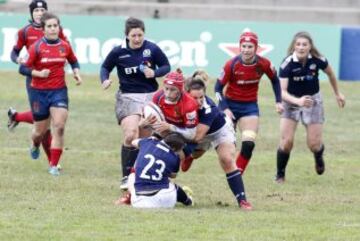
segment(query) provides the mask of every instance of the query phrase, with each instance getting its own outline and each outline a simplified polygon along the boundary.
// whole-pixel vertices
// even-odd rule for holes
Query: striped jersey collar
[[[299,62],[299,60],[295,52],[295,50],[292,55],[293,62]],[[310,53],[308,56],[308,59],[311,59],[312,57],[312,56]]]

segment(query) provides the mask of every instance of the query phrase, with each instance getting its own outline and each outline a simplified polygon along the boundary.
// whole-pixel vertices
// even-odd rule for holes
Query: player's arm
[[[23,60],[19,57],[21,49],[16,49],[18,48],[14,47],[11,52],[11,57],[10,55],[12,62],[14,62],[16,64],[20,64]]]
[[[69,43],[68,45],[68,50],[69,52],[67,56],[67,60],[71,66],[71,67],[73,71],[73,76],[76,82],[76,85],[80,85],[82,83],[82,79],[80,73],[80,66],[76,56],[75,55]]]
[[[223,68],[222,72],[221,72],[220,76],[217,80],[215,84],[215,96],[218,101],[219,105],[219,107],[223,110],[229,109],[228,108],[228,106],[224,98],[223,91],[223,90],[226,85],[230,80],[231,76],[231,61],[228,61]]]
[[[282,93],[281,87],[280,85],[280,81],[278,77],[275,69],[274,66],[273,67],[270,61],[268,62],[266,62],[266,64],[264,67],[265,73],[268,77],[270,79],[275,97],[275,102],[277,103],[281,103],[282,99],[281,95]]]
[[[207,125],[202,123],[200,123],[196,126],[196,130],[195,137],[194,136],[193,141],[197,143],[203,139],[206,135],[206,134],[210,128],[211,127]]]
[[[282,91],[281,90],[280,81],[275,70],[275,73],[272,79],[271,78],[271,82],[273,90],[275,96],[275,100],[276,112],[280,114],[284,111],[284,108],[282,104],[282,99],[281,95]]]
[[[108,55],[104,61],[100,69],[100,79],[102,87],[104,90],[110,87],[112,83],[112,80],[110,79],[109,78],[111,72],[115,66],[116,54],[115,49],[113,49]]]
[[[20,64],[19,71],[20,74],[27,76],[31,76],[41,78],[46,78],[49,76],[50,72],[50,70],[48,69],[37,70],[32,68],[34,64],[37,57],[37,56],[35,48],[35,44],[31,46],[29,50],[29,56],[26,62],[22,64]]]
[[[25,45],[24,38],[24,29],[22,29],[18,31],[17,36],[17,40],[16,44],[13,48],[10,55],[12,62],[14,62],[16,64],[20,64],[24,62],[25,61],[21,58],[19,56],[22,49]]]
[[[169,124],[170,126],[170,131],[177,132],[183,135],[187,140],[191,140],[195,137],[196,131],[196,127],[188,128],[181,128],[174,125]]]
[[[292,95],[287,91],[289,79],[287,78],[280,78],[282,93],[282,99],[287,102],[293,104],[300,106],[302,106],[309,107],[313,105],[313,101],[311,96],[307,95],[300,97],[299,98]]]
[[[172,132],[176,132],[182,134],[187,140],[191,140],[195,137],[196,131],[196,127],[179,127],[172,124],[168,123],[164,121],[160,121],[162,122],[159,122],[152,124],[153,129],[157,132],[162,133],[170,131]]]
[[[337,80],[334,71],[333,71],[331,66],[328,64],[324,71],[327,75],[333,90],[339,107],[342,108],[345,106],[345,98],[343,94],[339,92],[338,86],[337,84]]]
[[[165,75],[170,72],[170,65],[169,61],[167,57],[162,50],[158,47],[155,53],[154,62],[156,63],[157,67],[154,72],[154,77],[161,77]]]
[[[225,86],[225,85],[221,83],[219,79],[218,78],[215,84],[215,94],[217,101],[218,99],[219,107],[224,110],[229,108],[224,98],[223,94],[223,90]]]

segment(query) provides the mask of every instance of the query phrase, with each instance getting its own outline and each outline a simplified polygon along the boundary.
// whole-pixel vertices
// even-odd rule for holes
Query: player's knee
[[[219,159],[221,165],[225,173],[231,172],[232,171],[236,169],[236,166],[234,160],[229,156],[220,156]]]
[[[308,146],[311,151],[315,153],[319,151],[322,147],[322,146],[321,142],[308,142]]]
[[[53,124],[54,134],[59,136],[63,136],[65,131],[65,127],[64,123],[55,123]]]
[[[37,129],[35,128],[32,133],[32,138],[37,141],[42,139],[45,134],[47,131],[47,129]]]
[[[290,153],[293,147],[293,143],[295,143],[291,140],[282,140],[280,145],[280,149],[283,151],[287,153]]]
[[[243,141],[242,144],[241,151],[241,155],[245,158],[249,160],[251,158],[253,150],[255,146],[255,142],[253,141]]]
[[[255,131],[251,130],[244,130],[241,135],[242,135],[242,141],[255,141],[257,134]]]

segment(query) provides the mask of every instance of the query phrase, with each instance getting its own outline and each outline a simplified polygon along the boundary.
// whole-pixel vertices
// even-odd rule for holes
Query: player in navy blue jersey
[[[181,167],[183,171],[187,171],[189,169],[194,157],[198,158],[207,150],[212,146],[217,152],[220,164],[226,174],[226,177],[230,188],[236,198],[240,208],[247,210],[251,210],[252,208],[251,204],[246,201],[245,190],[241,174],[235,163],[235,154],[236,150],[235,145],[236,139],[234,129],[231,120],[227,118],[224,114],[209,97],[205,95],[206,88],[203,78],[196,76],[188,83],[187,87],[189,94],[198,102],[199,108],[198,113],[199,119],[199,123],[196,127],[196,133],[193,141],[198,144],[193,148],[195,152],[191,155],[188,155],[182,163]]]
[[[340,108],[345,107],[345,97],[339,91],[335,75],[327,60],[321,55],[315,46],[309,33],[305,32],[299,32],[294,37],[288,49],[288,56],[281,65],[279,75],[281,83],[283,101],[285,110],[280,121],[280,144],[277,153],[277,169],[276,180],[279,184],[285,181],[285,171],[293,145],[296,127],[300,119],[306,128],[308,148],[313,152],[315,160],[315,170],[320,176],[325,170],[325,164],[323,158],[324,146],[322,138],[322,133],[324,118],[324,113],[322,97],[320,93],[318,76],[319,70],[323,70],[327,75],[334,92],[337,102]]]
[[[121,188],[126,189],[127,178],[136,158],[138,152],[135,148],[131,147],[131,141],[139,137],[139,130],[138,125],[141,117],[143,106],[147,104],[151,100],[154,93],[158,88],[158,84],[155,78],[163,76],[170,71],[170,65],[166,56],[163,52],[156,44],[144,39],[145,27],[143,21],[132,17],[127,19],[125,26],[125,33],[126,37],[120,46],[115,47],[108,55],[101,66],[100,77],[103,89],[108,89],[112,82],[109,78],[111,72],[116,66],[120,87],[116,97],[116,104],[115,108],[117,120],[123,131],[123,143],[121,149],[121,160],[122,174],[123,178]]]
[[[188,188],[183,188],[178,185],[171,182],[169,178],[175,178],[176,174],[179,170],[180,158],[177,152],[181,151],[185,144],[185,139],[181,134],[173,132],[165,136],[163,140],[159,140],[154,137],[151,137],[143,139],[137,139],[132,142],[132,145],[139,148],[139,153],[134,166],[134,173],[129,176],[129,194],[126,199],[122,199],[115,204],[130,204],[134,207],[139,208],[171,208],[175,206],[176,202],[180,202],[187,206],[192,205],[192,199],[190,195],[185,192]]]

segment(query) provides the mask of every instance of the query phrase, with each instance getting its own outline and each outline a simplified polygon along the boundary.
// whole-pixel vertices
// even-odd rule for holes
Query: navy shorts
[[[226,99],[226,102],[230,110],[231,110],[235,117],[235,120],[233,121],[237,122],[240,118],[247,116],[259,116],[259,112],[258,103],[256,102],[243,102],[235,101],[228,99]]]
[[[29,88],[29,98],[33,117],[35,121],[39,121],[47,119],[50,115],[50,107],[56,107],[68,109],[68,101],[69,103],[67,89],[65,86],[64,88],[51,90],[44,90]]]
[[[29,104],[30,102],[30,96],[31,82],[32,78],[28,76],[26,78],[26,88]]]

